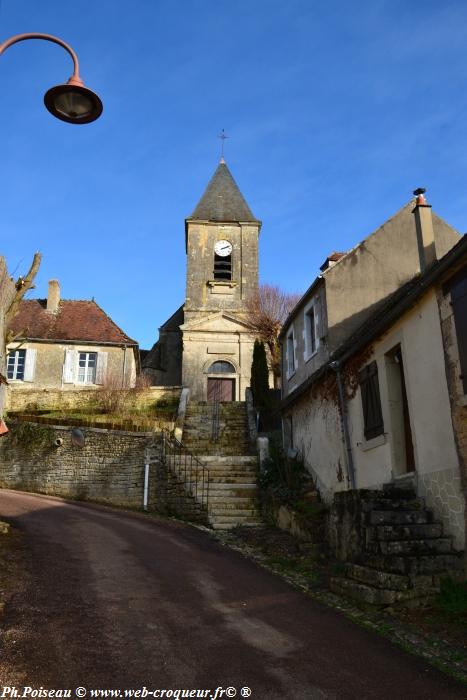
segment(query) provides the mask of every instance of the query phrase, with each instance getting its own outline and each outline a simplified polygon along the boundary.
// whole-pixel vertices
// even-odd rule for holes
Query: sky
[[[44,41],[28,41],[11,47],[0,59],[0,80],[3,105],[0,115],[1,174],[0,248],[14,277],[26,272],[36,249],[44,256],[31,297],[46,297],[48,279],[59,278],[64,299],[95,299],[120,327],[146,349],[157,339],[157,329],[183,301],[185,284],[184,220],[194,209],[219,161],[221,128],[226,130],[225,160],[253,212],[263,223],[260,241],[260,280],[292,292],[304,292],[319,272],[319,267],[330,252],[350,249],[408,202],[415,187],[425,187],[434,210],[462,233],[467,227],[467,4],[461,0],[427,0],[421,4],[404,0],[147,0],[40,0],[0,0],[1,41],[16,33],[35,31],[58,35],[77,51],[84,83],[99,94],[105,106],[102,118],[90,125],[71,125],[54,119],[43,107],[43,95],[49,87],[66,81],[73,71],[70,57],[60,47]]]

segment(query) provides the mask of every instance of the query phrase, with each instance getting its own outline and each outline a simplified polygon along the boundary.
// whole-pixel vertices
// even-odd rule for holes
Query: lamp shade
[[[44,98],[45,106],[52,115],[59,119],[69,123],[82,124],[89,123],[99,118],[103,110],[103,106],[101,101],[97,94],[83,85],[71,84],[69,83],[56,86],[48,90]]]

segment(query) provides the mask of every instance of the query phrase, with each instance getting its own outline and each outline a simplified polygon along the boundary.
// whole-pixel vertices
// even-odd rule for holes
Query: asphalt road
[[[0,516],[24,532],[25,574],[0,621],[0,686],[43,688],[87,688],[89,698],[91,689],[210,689],[234,687],[241,698],[241,688],[250,687],[253,700],[345,698],[381,700],[467,698],[465,687],[329,609],[322,607],[278,578],[211,539],[206,533],[182,524],[152,521],[130,514],[0,490]]]

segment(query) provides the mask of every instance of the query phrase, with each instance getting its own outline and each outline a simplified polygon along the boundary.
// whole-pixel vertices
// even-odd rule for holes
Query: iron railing
[[[202,508],[208,509],[209,495],[209,469],[192,454],[188,450],[185,446],[166,430],[162,430],[162,458],[165,464],[169,466],[175,475],[184,482],[187,491]]]
[[[220,403],[218,400],[214,400],[212,404],[212,419],[211,440],[216,443],[219,439],[220,414]]]

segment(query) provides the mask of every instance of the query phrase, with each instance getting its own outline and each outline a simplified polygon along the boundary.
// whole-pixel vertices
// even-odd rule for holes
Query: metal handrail
[[[179,441],[170,433],[166,430],[162,430],[162,458],[165,464],[169,465],[176,476],[183,480],[187,490],[201,506],[207,510],[209,499],[209,469]]]
[[[211,440],[216,443],[219,439],[220,414],[220,404],[219,400],[215,399],[212,405],[212,423]]]

